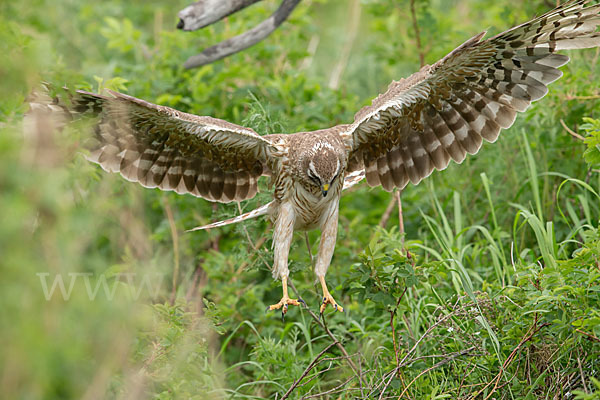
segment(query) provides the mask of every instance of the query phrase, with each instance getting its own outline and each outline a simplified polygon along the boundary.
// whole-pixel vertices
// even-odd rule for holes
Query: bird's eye
[[[321,184],[321,182],[319,178],[310,171],[307,171],[307,174],[310,179],[316,184],[320,186]]]

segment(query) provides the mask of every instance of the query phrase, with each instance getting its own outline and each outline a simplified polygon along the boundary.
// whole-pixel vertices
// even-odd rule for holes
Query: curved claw
[[[283,297],[278,303],[271,305],[267,307],[266,312],[281,309],[282,315],[282,321],[283,319],[288,310],[290,304],[291,305],[299,306],[301,302],[305,304],[303,300],[290,299],[289,297]]]
[[[331,294],[327,293],[323,298],[323,299],[322,303],[320,307],[320,310],[321,316],[326,308],[327,304],[329,304],[336,310],[334,311],[344,312],[344,310],[342,306],[338,305],[331,295]]]

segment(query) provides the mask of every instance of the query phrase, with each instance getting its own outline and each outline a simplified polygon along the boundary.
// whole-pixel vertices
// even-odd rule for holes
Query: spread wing
[[[223,202],[238,201],[251,198],[257,193],[257,179],[268,171],[277,152],[276,146],[269,140],[258,135],[255,131],[214,118],[187,114],[168,107],[156,105],[127,95],[111,91],[109,96],[79,91],[71,99],[71,105],[61,107],[73,116],[90,114],[97,117],[94,127],[96,141],[93,145],[88,159],[110,172],[118,172],[129,181],[138,182],[146,187],[187,193],[213,201]],[[39,101],[31,107],[41,105]]]
[[[569,2],[529,22],[516,27],[485,41],[480,41],[486,32],[473,37],[434,65],[425,67],[407,79],[392,83],[386,92],[356,114],[354,122],[342,135],[349,150],[349,171],[365,169],[368,185],[375,186],[381,184],[385,190],[404,187],[409,181],[416,184],[429,175],[434,169],[442,170],[453,160],[458,163],[463,161],[467,153],[474,154],[480,149],[483,141],[495,142],[501,130],[512,126],[518,112],[524,112],[532,102],[547,94],[547,85],[563,75],[557,68],[568,62],[568,57],[554,53],[559,50],[598,47],[600,43],[600,34],[597,30],[600,20],[600,5],[585,7],[587,0]]]

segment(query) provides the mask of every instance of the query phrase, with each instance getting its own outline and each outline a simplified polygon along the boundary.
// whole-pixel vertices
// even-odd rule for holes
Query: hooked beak
[[[322,185],[322,193],[323,197],[326,197],[329,189],[330,188],[330,184],[326,184]]]

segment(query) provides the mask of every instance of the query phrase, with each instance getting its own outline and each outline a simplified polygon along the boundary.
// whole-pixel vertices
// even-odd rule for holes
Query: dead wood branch
[[[199,67],[213,62],[241,51],[261,41],[267,37],[285,21],[301,0],[283,0],[279,8],[267,19],[247,32],[226,40],[214,46],[207,48],[199,54],[191,57],[184,63],[184,68],[189,69]]]
[[[179,20],[176,28],[186,31],[192,31],[200,29],[212,24],[261,0],[200,0],[181,10],[178,14]]]

